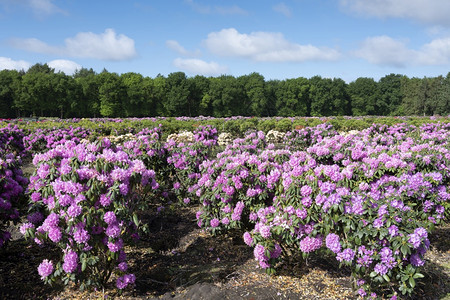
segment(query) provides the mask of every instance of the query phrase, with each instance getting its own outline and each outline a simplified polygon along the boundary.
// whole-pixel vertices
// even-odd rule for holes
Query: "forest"
[[[446,115],[450,114],[450,72],[445,76],[413,78],[398,74],[388,74],[377,81],[372,78],[361,77],[349,83],[339,78],[323,78],[319,76],[308,78],[301,77],[282,80],[266,80],[259,72],[237,77],[226,75],[215,77],[195,76],[190,78],[183,72],[174,72],[165,76],[159,75],[153,78],[132,72],[118,74],[104,70],[98,73],[91,69],[83,68],[70,75],[55,71],[46,64],[37,63],[26,71],[8,70],[0,70],[0,118],[41,117],[71,118],[76,117],[131,117],[164,116],[169,117],[186,116],[193,117],[202,115],[215,117],[246,116],[268,117],[275,116],[354,116],[375,115],[379,116]]]

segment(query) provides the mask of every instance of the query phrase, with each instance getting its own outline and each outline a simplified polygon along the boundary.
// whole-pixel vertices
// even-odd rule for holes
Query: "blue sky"
[[[109,71],[118,73],[133,72],[152,77],[182,71],[189,75],[218,76],[222,74],[237,76],[258,72],[268,80],[302,77],[309,78],[316,75],[330,78],[337,77],[349,82],[361,77],[379,78],[391,73],[403,74],[412,77],[430,77],[448,74],[450,68],[450,0],[293,0],[289,1],[183,0],[152,1],[146,0],[0,0],[0,69],[26,69],[36,63],[47,63],[56,70],[71,74],[78,68],[85,67],[100,72],[105,68]]]

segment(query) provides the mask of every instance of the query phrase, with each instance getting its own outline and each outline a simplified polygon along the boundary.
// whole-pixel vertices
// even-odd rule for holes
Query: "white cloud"
[[[0,0],[0,4],[8,11],[13,10],[11,9],[16,8],[23,9],[31,11],[37,18],[43,18],[53,14],[58,14],[58,13],[62,14],[67,15],[67,12],[54,4],[54,0]]]
[[[236,5],[230,6],[215,6],[211,7],[210,5],[203,5],[196,2],[192,0],[185,0],[184,2],[188,4],[188,5],[192,7],[192,9],[199,13],[204,14],[212,14],[233,15],[246,15],[249,13],[243,9]]]
[[[232,5],[234,6],[226,6],[228,7],[222,6],[215,6],[213,11],[223,15],[247,15],[247,11],[246,11],[238,6],[236,5]]]
[[[421,47],[417,50],[408,48],[405,41],[397,40],[387,36],[377,36],[375,37],[370,37],[361,43],[361,47],[356,51],[354,53],[355,56],[365,59],[371,63],[380,65],[384,65],[398,67],[405,67],[409,65],[441,65],[450,64],[450,38],[441,38],[435,39]]]
[[[83,67],[75,62],[68,60],[59,59],[57,60],[53,60],[49,62],[48,63],[49,67],[53,68],[57,72],[63,72],[67,75],[72,75],[77,70],[79,70]]]
[[[174,66],[181,70],[185,71],[192,74],[198,74],[210,76],[223,74],[227,72],[228,68],[215,62],[206,62],[202,60],[198,59],[188,59],[176,58],[173,62]]]
[[[179,54],[185,56],[196,56],[200,55],[200,51],[199,50],[193,51],[189,51],[187,50],[176,41],[174,40],[167,40],[166,42],[166,46],[172,50],[173,50]]]
[[[10,40],[11,47],[12,46],[19,49],[25,50],[31,52],[50,54],[63,54],[63,49],[61,48],[51,46],[35,38],[22,39],[18,38],[14,38]]]
[[[117,35],[113,29],[106,29],[104,33],[98,34],[90,32],[80,32],[74,37],[65,39],[65,46],[53,46],[34,38],[26,39],[13,39],[10,41],[11,45],[17,48],[33,52],[64,56],[77,57],[116,61],[132,59],[137,55],[134,44],[134,40],[122,34]]]
[[[30,7],[35,15],[41,17],[53,14],[58,13],[66,14],[66,12],[58,7],[54,4],[51,2],[54,0],[27,0],[27,3]]]
[[[246,58],[258,61],[283,62],[299,62],[311,60],[336,60],[341,56],[337,50],[325,47],[321,48],[310,45],[301,45],[287,41],[281,33],[261,32],[253,32],[249,34],[242,34],[232,27],[228,29],[224,29],[219,32],[214,32],[210,33],[204,43],[207,48],[216,55],[225,56]]]
[[[351,11],[364,15],[373,16],[381,18],[389,17],[404,18],[408,18],[422,22],[433,24],[450,25],[450,1],[446,0],[366,0],[340,0],[340,7],[347,8]]]
[[[5,70],[3,69],[10,70],[25,70],[25,71],[29,69],[31,65],[29,62],[22,60],[15,61],[10,58],[6,57],[0,57],[0,70]]]
[[[450,38],[440,38],[432,40],[430,43],[424,45],[419,53],[418,58],[418,63],[422,64],[431,65],[435,65],[450,64]]]
[[[414,51],[407,48],[404,42],[397,40],[387,36],[378,36],[374,37],[370,37],[363,41],[360,48],[355,53],[356,56],[367,60],[371,63],[375,64],[384,65],[389,65],[399,67],[403,67],[414,59],[415,55]]]
[[[283,2],[282,2],[278,4],[274,6],[273,5],[273,10],[286,16],[290,18],[292,15],[292,13],[289,7]]]

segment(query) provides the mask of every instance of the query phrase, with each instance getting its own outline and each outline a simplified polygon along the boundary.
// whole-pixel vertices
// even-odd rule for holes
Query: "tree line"
[[[332,79],[315,76],[308,79],[303,77],[281,80],[266,80],[259,72],[237,77],[226,75],[215,77],[195,76],[190,78],[183,72],[170,73],[167,77],[159,75],[154,78],[131,72],[119,74],[106,71],[97,73],[91,69],[82,68],[70,76],[54,70],[47,65],[37,63],[26,71],[8,70],[0,70],[0,118],[34,117],[97,117],[200,116],[226,117],[233,116],[334,116],[345,115],[349,116],[378,115],[450,115],[450,71],[447,76],[412,78],[398,74],[389,74],[376,81],[371,78],[361,77],[349,83],[339,78]]]

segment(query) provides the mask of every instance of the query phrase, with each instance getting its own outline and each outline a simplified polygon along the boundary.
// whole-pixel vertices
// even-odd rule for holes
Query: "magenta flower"
[[[333,233],[331,233],[327,235],[326,240],[326,247],[328,248],[335,253],[339,253],[341,251],[341,247],[340,240],[339,236]]]
[[[270,226],[262,225],[259,227],[259,231],[262,237],[265,238],[269,238],[271,235],[271,230]]]
[[[300,249],[302,252],[309,253],[319,249],[322,245],[322,237],[318,236],[319,237],[310,237],[308,236],[306,237],[300,241]]]
[[[66,273],[70,273],[74,272],[77,268],[78,264],[78,256],[76,252],[72,250],[69,250],[64,257],[63,269]]]
[[[219,226],[220,222],[217,218],[213,218],[210,222],[211,227],[215,228]]]
[[[347,248],[338,254],[336,258],[339,261],[344,261],[351,262],[353,259],[355,255],[355,253],[353,249]]]
[[[54,269],[52,261],[47,260],[49,259],[44,259],[38,267],[38,272],[41,277],[42,280],[49,276],[53,271]]]
[[[118,265],[118,269],[121,271],[125,272],[128,268],[128,266],[126,262],[120,262]]]
[[[54,226],[56,227],[51,226],[53,227],[50,227],[48,232],[48,236],[52,242],[58,243],[61,239],[62,237],[62,233],[60,229],[61,228]]]
[[[115,222],[116,222],[116,216],[114,212],[110,211],[109,211],[104,214],[103,219],[107,224],[111,224]]]
[[[249,232],[245,232],[243,236],[243,237],[245,244],[249,245],[247,246],[252,246],[253,240],[253,239],[250,234]]]

